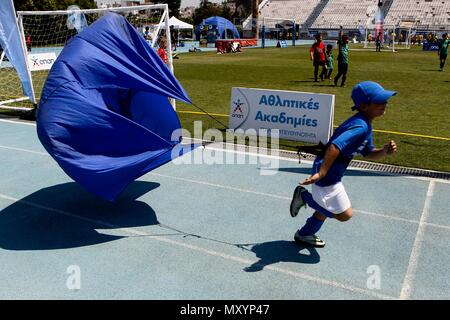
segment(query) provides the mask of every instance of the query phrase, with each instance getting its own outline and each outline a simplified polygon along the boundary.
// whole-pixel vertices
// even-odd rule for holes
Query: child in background
[[[348,36],[343,34],[343,30],[342,25],[340,28],[338,44],[339,51],[337,59],[338,61],[338,73],[334,79],[334,85],[337,86],[340,77],[342,76],[341,87],[344,87],[347,78],[348,66],[349,61],[348,60],[348,54],[349,50],[348,41]]]
[[[158,55],[165,64],[167,64],[168,59],[166,51],[165,52],[166,46],[166,41],[163,37],[159,42],[159,47],[157,53]]]
[[[330,44],[328,44],[326,48],[326,57],[327,65],[326,63],[327,68],[327,72],[326,79],[332,80],[331,79],[331,75],[333,71],[334,65],[333,67],[334,60],[333,51],[332,53],[333,46]]]
[[[448,38],[448,34],[446,33],[445,32],[442,36],[442,40],[439,46],[439,50],[438,53],[440,61],[440,67],[439,71],[443,71],[448,54],[448,49],[450,44],[450,40]]]
[[[325,75],[326,77],[326,65],[325,50],[325,46],[322,40],[322,36],[319,34],[315,35],[316,41],[311,47],[310,50],[310,57],[313,62],[314,70],[314,82],[318,82],[318,75],[319,67],[323,67],[320,75],[320,77],[323,82]]]

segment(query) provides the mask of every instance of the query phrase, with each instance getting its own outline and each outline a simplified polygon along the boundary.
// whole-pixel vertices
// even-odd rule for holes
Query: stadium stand
[[[295,19],[296,24],[300,25],[304,28],[304,24],[319,4],[324,1],[320,0],[270,0],[265,2],[263,6],[261,6],[260,11],[260,18],[267,18],[276,19],[280,18],[285,19]]]
[[[311,28],[318,29],[334,29],[342,25],[346,29],[365,24],[368,18],[367,14],[371,14],[377,7],[378,0],[361,0],[357,1],[339,0],[330,0],[328,3],[312,25]]]
[[[412,18],[418,21],[416,28],[424,30],[431,30],[440,27],[450,26],[450,1],[446,0],[395,0],[392,5],[385,20],[385,24],[390,25],[398,25],[400,18]]]
[[[260,8],[260,18],[294,19],[296,23],[304,29],[337,29],[341,25],[346,29],[355,29],[359,26],[364,26],[377,7],[378,0],[360,0],[356,1],[350,0],[266,0],[261,3]],[[426,30],[450,29],[450,0],[384,0],[382,8],[385,15],[385,25],[398,25],[400,21],[407,19],[417,21],[416,29]]]

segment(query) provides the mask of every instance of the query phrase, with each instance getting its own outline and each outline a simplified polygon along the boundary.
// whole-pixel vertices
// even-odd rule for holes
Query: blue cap
[[[393,91],[385,90],[382,86],[375,82],[369,81],[365,81],[355,85],[352,91],[352,95],[351,96],[354,103],[355,107],[358,107],[363,104],[368,104],[372,102],[381,104],[387,102],[390,97],[394,96],[397,92]]]

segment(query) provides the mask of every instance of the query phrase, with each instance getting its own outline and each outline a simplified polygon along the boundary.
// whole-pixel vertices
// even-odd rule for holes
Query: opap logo
[[[235,106],[233,111],[232,112],[232,117],[238,118],[240,119],[244,117],[242,106],[245,104],[239,99],[236,100],[238,101],[234,101],[232,102],[234,106]]]
[[[249,113],[249,103],[247,99],[243,93],[237,88],[233,88],[232,97],[230,107],[230,121],[234,124],[234,128],[238,128],[247,120]]]
[[[30,68],[31,71],[46,70],[50,70],[52,66],[56,60],[56,55],[53,51],[49,53],[45,53],[33,54],[28,55],[28,59]]]

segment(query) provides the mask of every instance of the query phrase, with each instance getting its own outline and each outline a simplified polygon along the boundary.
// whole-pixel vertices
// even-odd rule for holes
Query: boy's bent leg
[[[310,207],[325,216],[329,218],[334,218],[334,213],[333,213],[329,211],[314,200],[312,194],[309,192],[303,187],[300,188],[304,188],[303,189],[301,193],[301,196],[304,202]]]
[[[342,222],[343,222],[347,221],[351,219],[353,214],[351,206],[350,208],[341,213],[337,214],[334,214],[334,218]]]
[[[310,245],[316,247],[324,247],[326,243],[314,234],[320,230],[325,220],[327,218],[318,212],[316,212],[309,218],[308,218],[304,226],[295,233],[294,237],[294,241],[300,244],[306,245]]]

